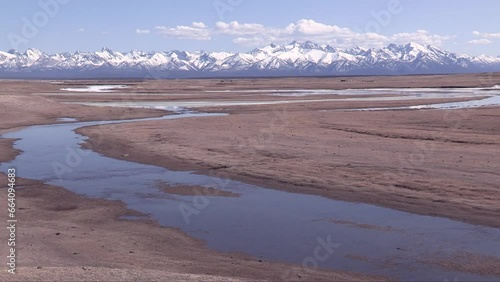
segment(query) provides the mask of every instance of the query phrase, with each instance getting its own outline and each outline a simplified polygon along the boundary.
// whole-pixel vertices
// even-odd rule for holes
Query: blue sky
[[[500,56],[500,1],[494,0],[467,1],[463,0],[350,0],[339,1],[333,0],[275,0],[269,1],[253,0],[106,0],[6,0],[2,4],[2,14],[0,18],[0,50],[37,48],[49,53],[83,51],[93,51],[106,47],[121,51],[139,49],[144,51],[181,49],[191,51],[197,50],[216,51],[245,51],[274,42],[279,44],[297,40],[302,41],[309,40],[341,47],[357,45],[368,47],[384,46],[391,42],[404,43],[411,41],[439,46],[452,51],[474,55],[484,54]]]

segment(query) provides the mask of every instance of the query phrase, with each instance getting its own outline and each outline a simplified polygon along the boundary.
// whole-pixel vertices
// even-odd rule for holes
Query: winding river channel
[[[77,128],[116,123],[214,116],[205,114],[185,113],[161,118],[122,121],[88,122],[66,122],[61,124],[34,126],[3,135],[4,138],[16,138],[15,147],[23,152],[11,163],[1,163],[1,171],[15,166],[20,177],[37,180],[63,187],[83,196],[122,201],[131,209],[142,212],[162,225],[181,229],[189,235],[204,241],[209,248],[224,252],[242,252],[264,261],[281,261],[318,266],[324,268],[387,276],[394,279],[411,280],[454,281],[486,279],[499,281],[500,277],[487,277],[443,269],[433,262],[454,260],[458,254],[467,253],[500,258],[500,229],[472,225],[443,218],[417,215],[366,204],[342,202],[317,196],[289,193],[187,171],[174,171],[159,167],[110,158],[80,147],[87,138],[74,132]],[[159,183],[175,186],[197,186],[212,187],[239,195],[238,197],[223,197],[219,194],[188,196],[171,194],[161,189]]]

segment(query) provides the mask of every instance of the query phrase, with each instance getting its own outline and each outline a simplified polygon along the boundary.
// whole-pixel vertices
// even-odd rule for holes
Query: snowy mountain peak
[[[28,57],[32,59],[38,60],[40,58],[44,55],[43,52],[37,49],[28,49],[24,54]]]
[[[314,50],[318,50],[322,49],[321,46],[321,45],[314,43],[310,41],[301,42],[299,41],[294,41],[290,43],[286,45],[285,44],[285,49],[295,49]],[[276,47],[278,46],[274,44],[270,44],[274,46],[272,47]]]
[[[285,45],[272,44],[244,53],[214,52],[189,52],[178,50],[163,52],[145,52],[138,50],[122,53],[105,48],[95,52],[79,52],[48,55],[37,49],[30,49],[23,53],[12,50],[0,53],[0,78],[98,78],[106,77],[115,78],[132,77],[136,78],[147,77],[165,78],[192,77],[240,76],[327,75],[386,75],[409,74],[460,73],[500,71],[500,57],[478,56],[476,57],[452,53],[430,45],[424,45],[414,42],[404,45],[390,44],[383,48],[373,48],[369,49],[358,47],[343,49],[324,44],[320,45],[310,41],[301,42],[294,41]]]
[[[428,53],[432,52],[429,45],[425,46],[426,45],[419,44],[415,42],[411,42],[405,46],[407,52],[410,53],[416,54],[421,53]]]
[[[104,47],[100,50],[102,51],[100,52],[107,53],[113,54],[114,52],[114,51],[106,47]]]
[[[423,50],[428,49],[427,47],[430,45],[423,45],[416,42],[411,42],[406,45],[407,48]]]
[[[321,49],[321,46],[317,44],[310,41],[306,41],[302,43],[301,46],[304,49]]]

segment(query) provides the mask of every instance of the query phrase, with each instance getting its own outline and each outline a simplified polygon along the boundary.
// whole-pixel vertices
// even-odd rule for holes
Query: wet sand
[[[353,112],[318,111],[305,104],[280,108],[264,107],[251,107],[228,116],[170,121],[141,122],[128,125],[113,125],[91,128],[84,128],[77,131],[91,137],[90,142],[94,150],[119,159],[124,152],[130,155],[127,159],[174,169],[197,169],[203,171],[218,171],[234,178],[268,187],[301,193],[313,194],[342,200],[368,203],[424,215],[437,215],[476,224],[499,227],[500,201],[499,193],[500,173],[500,160],[494,156],[500,155],[499,123],[500,111],[496,108],[491,108],[449,111],[433,110],[411,111]],[[92,139],[95,132],[104,132],[104,142],[93,144]],[[129,133],[125,140],[122,134],[125,130]]]
[[[384,278],[349,273],[326,271],[315,269],[306,269],[296,265],[268,262],[239,254],[221,254],[210,250],[201,242],[187,236],[182,232],[175,229],[161,227],[157,223],[146,220],[132,221],[121,219],[125,216],[141,216],[135,212],[127,209],[123,203],[82,197],[60,187],[45,185],[41,182],[24,179],[17,179],[18,188],[17,192],[19,224],[17,234],[18,275],[12,276],[5,271],[0,272],[0,280],[18,281],[35,280],[68,281],[80,281],[84,280],[101,281],[119,280],[124,281],[136,280],[167,281],[275,281],[284,278],[299,281],[312,281],[380,280]],[[73,117],[82,120],[123,119],[164,115],[164,111],[134,109],[94,108],[79,106],[69,106],[28,94],[34,89],[9,85],[12,91],[29,91],[23,94],[11,95],[0,94],[0,128],[5,132],[29,125],[52,123],[59,117]],[[12,147],[13,140],[0,139],[0,162],[7,162],[18,154]],[[7,183],[6,175],[0,172],[0,183]],[[7,202],[1,201],[0,209],[7,210]],[[6,199],[6,189],[1,189],[2,199]],[[6,248],[2,248],[0,254],[7,256]],[[6,220],[6,213],[0,217]],[[296,276],[288,276],[293,272]]]
[[[325,110],[354,107],[373,107],[414,105],[422,101],[383,103],[313,103],[282,106],[221,107],[202,110],[232,113],[228,116],[172,121],[146,122],[86,128],[79,131],[91,137],[89,144],[96,151],[112,157],[175,169],[217,171],[238,179],[272,188],[318,195],[343,200],[369,203],[422,214],[437,215],[483,225],[498,227],[500,201],[498,190],[500,164],[498,158],[499,108],[456,111],[451,115],[439,110],[427,111],[338,112]],[[19,214],[25,227],[19,236],[23,243],[19,250],[21,273],[18,279],[75,279],[107,280],[118,277],[146,280],[201,280],[214,281],[283,279],[283,271],[295,273],[293,278],[300,281],[381,279],[362,275],[304,270],[297,266],[264,262],[241,255],[222,255],[209,250],[199,241],[189,238],[179,231],[158,226],[155,222],[121,220],[123,215],[135,215],[120,203],[84,198],[64,189],[22,179],[18,197],[22,200]],[[500,76],[496,75],[460,76],[353,78],[341,83],[341,78],[237,80],[198,80],[146,82],[127,82],[131,87],[123,92],[140,91],[162,93],[168,91],[208,99],[214,97],[199,90],[273,88],[342,88],[426,86],[491,86],[498,84]],[[60,85],[32,82],[24,84],[8,81],[0,92],[0,129],[5,131],[22,126],[50,123],[61,117],[72,117],[84,120],[119,119],[162,115],[162,111],[112,108],[95,108],[59,103],[71,100],[66,96],[31,95],[42,92],[49,93],[58,92]],[[448,269],[459,269],[463,264],[488,265],[483,270],[498,266],[498,261],[470,257],[462,263],[428,261]],[[0,161],[6,161],[15,156],[9,140],[1,140]],[[103,94],[98,100],[128,100],[126,95],[116,96]],[[97,82],[66,82],[67,85],[93,85]],[[82,95],[81,101],[96,101],[95,97]],[[223,99],[241,99],[233,95],[223,93]],[[478,267],[468,271],[480,273]],[[5,182],[5,176],[0,174],[0,181]]]
[[[500,175],[500,161],[495,156],[500,154],[499,124],[500,112],[499,107],[447,111],[439,110],[362,112],[338,111],[343,109],[360,108],[397,107],[437,101],[419,101],[302,103],[278,106],[270,105],[197,108],[201,111],[230,113],[230,116],[171,121],[159,121],[81,129],[79,132],[91,137],[89,144],[97,151],[109,156],[118,157],[120,152],[127,152],[131,160],[173,169],[198,170],[204,173],[215,172],[239,180],[281,190],[318,195],[340,200],[368,203],[423,215],[438,216],[480,225],[499,227],[500,203],[499,191]],[[426,262],[447,269],[487,275],[497,275],[494,270],[500,268],[498,259],[471,254],[460,260],[453,258],[445,261],[427,258]],[[100,146],[94,147],[92,135],[97,131],[106,132]],[[125,140],[120,133],[125,129],[132,133]]]
[[[125,119],[164,116],[166,111],[157,110],[118,108],[99,108],[74,105],[67,105],[38,96],[32,96],[28,94],[24,96],[20,95],[8,95],[0,94],[1,103],[0,106],[0,133],[5,132],[6,128],[12,130],[21,127],[33,125],[56,123],[58,118],[74,118],[83,121],[94,121],[116,119]]]
[[[285,269],[301,273],[310,279],[318,279],[326,281],[333,279],[338,281],[367,278],[360,275],[316,271],[310,272],[302,270],[298,266],[261,262],[255,259],[236,254],[224,255],[207,250],[203,243],[188,237],[181,232],[173,229],[163,228],[153,222],[143,221],[130,221],[119,218],[125,215],[139,215],[126,209],[122,203],[85,198],[74,194],[62,188],[44,185],[37,182],[19,179],[19,189],[16,196],[19,200],[18,254],[18,274],[14,277],[4,272],[0,273],[0,280],[21,281],[36,279],[68,281],[95,280],[104,281],[115,280],[118,273],[122,277],[117,280],[130,280],[134,277],[139,280],[197,280],[218,281],[279,280]],[[0,181],[7,183],[5,176],[0,175]],[[7,210],[6,204],[2,202],[0,208]],[[61,270],[52,274],[51,268]],[[2,198],[7,195],[2,188]]]

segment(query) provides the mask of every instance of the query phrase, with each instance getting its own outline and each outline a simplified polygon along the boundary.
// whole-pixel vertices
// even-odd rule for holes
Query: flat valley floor
[[[78,133],[90,137],[83,146],[109,157],[181,171],[194,171],[209,175],[215,172],[232,179],[273,189],[320,196],[335,200],[369,204],[421,215],[442,217],[479,226],[500,228],[500,106],[460,109],[406,109],[406,107],[483,99],[489,91],[478,93],[476,97],[448,96],[419,99],[391,99],[400,96],[389,89],[398,88],[465,88],[500,86],[500,74],[472,75],[387,77],[249,79],[168,80],[154,81],[0,81],[0,134],[31,126],[58,123],[59,118],[72,118],[81,121],[120,120],[161,116],[175,113],[153,108],[110,107],[105,105],[165,105],[164,109],[175,110],[194,104],[193,111],[228,115],[174,120],[162,120],[95,126],[78,129]],[[163,227],[151,220],[131,221],[122,218],[126,215],[138,215],[123,203],[83,197],[65,189],[29,179],[19,179],[19,222],[18,276],[0,273],[1,280],[172,280],[243,281],[247,280],[348,281],[395,279],[364,273],[304,268],[300,265],[264,261],[244,254],[228,254],[216,252],[177,229]],[[463,258],[431,262],[444,269],[500,278],[500,258],[465,254]],[[91,85],[127,85],[123,89],[100,93],[61,91],[62,88],[84,88]],[[14,140],[0,139],[0,162],[9,162],[20,153],[13,148]],[[169,187],[161,188],[174,194],[192,194],[196,187]],[[382,89],[378,95],[348,92],[366,88]],[[7,183],[6,174],[1,172],[0,183]],[[283,277],[283,269],[298,275]],[[7,210],[7,201],[1,201],[0,210]],[[340,95],[325,90],[347,90]],[[6,189],[1,189],[2,199],[6,199]],[[6,254],[7,248],[1,247],[0,256]],[[228,197],[238,197],[235,193],[222,194]]]

